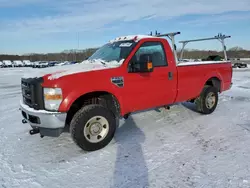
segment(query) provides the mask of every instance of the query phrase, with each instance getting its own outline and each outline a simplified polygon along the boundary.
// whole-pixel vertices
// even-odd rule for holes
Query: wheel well
[[[221,79],[220,81],[217,77],[213,77],[208,80],[207,81],[205,84],[206,85],[212,86],[216,88],[217,88],[217,89],[220,93],[221,89]]]
[[[113,112],[115,116],[119,116],[120,114],[120,106],[118,101],[116,97],[110,93],[106,92],[92,92],[83,95],[76,100],[74,102],[71,106],[67,114],[66,123],[66,125],[69,125],[75,113],[83,106],[91,104],[102,104]]]

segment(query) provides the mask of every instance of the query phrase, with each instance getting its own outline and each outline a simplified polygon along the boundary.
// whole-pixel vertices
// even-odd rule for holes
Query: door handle
[[[173,72],[168,72],[168,79],[171,80],[173,79]]]

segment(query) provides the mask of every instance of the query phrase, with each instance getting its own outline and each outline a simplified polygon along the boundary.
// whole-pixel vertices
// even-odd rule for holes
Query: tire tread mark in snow
[[[244,129],[245,130],[250,131],[250,124],[236,124],[238,125]]]

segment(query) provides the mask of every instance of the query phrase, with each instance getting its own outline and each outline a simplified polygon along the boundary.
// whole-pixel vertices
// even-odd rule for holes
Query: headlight
[[[58,110],[63,98],[62,94],[62,90],[59,88],[44,88],[44,99],[45,109],[47,110],[56,111]]]

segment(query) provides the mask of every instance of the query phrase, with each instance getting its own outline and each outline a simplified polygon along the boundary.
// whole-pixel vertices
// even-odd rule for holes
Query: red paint
[[[44,78],[45,81],[43,85],[45,87],[58,87],[62,88],[63,94],[63,101],[60,106],[59,111],[62,112],[67,112],[74,101],[83,95],[91,92],[104,91],[114,95],[120,103],[121,111],[121,115],[132,112],[149,109],[155,107],[171,104],[184,101],[195,98],[199,95],[208,79],[215,77],[221,80],[221,92],[229,89],[232,81],[232,67],[230,62],[219,64],[206,64],[202,65],[176,66],[173,54],[167,40],[160,38],[146,38],[139,41],[137,45],[120,67],[116,68],[79,73],[62,77],[55,80],[48,80],[46,76]],[[163,44],[167,58],[168,66],[164,67],[155,67],[153,72],[149,73],[128,73],[127,68],[131,58],[142,43],[148,41],[159,41]],[[124,77],[124,87],[120,88],[111,83],[111,77]],[[173,79],[169,81],[168,76],[169,71],[173,73]]]

